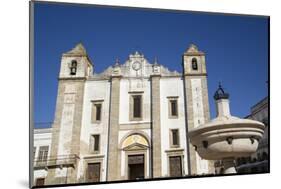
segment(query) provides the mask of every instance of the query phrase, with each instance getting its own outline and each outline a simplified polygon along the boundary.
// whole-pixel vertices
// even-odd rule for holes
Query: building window
[[[91,118],[92,123],[96,123],[101,121],[102,117],[102,102],[100,101],[94,101],[92,107],[92,120]]]
[[[95,104],[96,112],[96,121],[100,121],[101,119],[101,104]]]
[[[77,61],[76,60],[72,60],[70,68],[70,74],[72,75],[76,75],[77,69]]]
[[[141,121],[143,117],[143,98],[142,93],[144,92],[139,92],[140,91],[136,92],[129,92],[129,120],[132,121]]]
[[[39,149],[38,161],[46,161],[48,156],[49,146],[41,146]]]
[[[196,60],[196,58],[192,58],[192,69],[194,70],[198,70],[197,58]]]
[[[141,118],[141,95],[134,95],[133,98],[133,118]]]
[[[173,116],[177,116],[178,115],[177,108],[177,100],[172,100],[170,101],[171,105],[171,115]]]
[[[177,129],[171,129],[170,135],[170,139],[171,145],[169,145],[173,148],[174,147],[179,147],[179,130]]]
[[[94,153],[98,153],[100,149],[100,135],[96,134],[95,135],[91,135],[90,142],[90,147],[91,147],[90,151]]]
[[[133,114],[134,118],[140,118],[141,116],[141,96],[137,95],[138,96],[134,96],[133,99]]]
[[[170,119],[174,118],[178,118],[178,100],[177,98],[179,97],[168,97],[169,101],[169,108],[168,106],[169,112],[169,117]]]

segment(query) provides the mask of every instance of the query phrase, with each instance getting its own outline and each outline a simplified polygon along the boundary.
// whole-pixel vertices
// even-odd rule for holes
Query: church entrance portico
[[[132,134],[125,139],[122,144],[122,156],[121,161],[123,161],[123,171],[121,170],[124,173],[123,178],[127,180],[139,180],[147,178],[149,178],[149,156],[150,150],[149,145],[146,138],[143,136],[139,134]]]

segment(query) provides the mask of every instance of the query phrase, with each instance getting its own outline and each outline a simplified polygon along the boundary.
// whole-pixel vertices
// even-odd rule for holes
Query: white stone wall
[[[65,85],[64,93],[63,106],[63,107],[61,119],[61,125],[59,134],[58,145],[58,150],[57,154],[58,156],[67,155],[71,154],[71,148],[70,144],[72,139],[72,131],[74,124],[74,122],[75,100],[77,91],[77,86],[73,84],[72,84]],[[60,177],[58,176],[61,175],[60,170],[56,169],[56,177]]]
[[[148,78],[146,79],[125,79],[127,78],[120,80],[120,104],[119,119],[119,123],[121,124],[136,123],[149,123],[151,118],[150,114],[151,110],[151,95],[150,82]],[[130,96],[131,94],[128,92],[137,92],[135,91],[140,91],[144,93],[138,93],[142,95],[143,109],[142,107],[143,119],[140,121],[130,121],[129,116],[130,104],[129,106]]]
[[[185,174],[188,174],[187,162],[186,141],[185,117],[184,102],[184,94],[183,81],[179,76],[174,78],[161,78],[160,83],[160,88],[161,110],[161,134],[162,166],[162,176],[167,176],[169,175],[168,171],[169,161],[166,150],[171,149],[170,144],[169,135],[170,129],[179,129],[179,137],[180,149],[184,149],[183,154],[184,155],[183,164],[184,168],[183,169]],[[174,119],[169,119],[169,100],[167,97],[172,97],[178,97],[178,118]]]
[[[84,157],[88,157],[91,156],[90,160],[95,160],[95,157],[99,156],[103,156],[103,160],[101,166],[102,171],[101,174],[101,181],[106,181],[106,165],[107,151],[108,135],[109,113],[110,89],[110,82],[106,80],[94,81],[86,81],[85,87],[83,107],[82,126],[81,130],[80,145],[80,160],[78,168],[78,175],[77,173],[78,178],[85,176],[84,163]],[[102,105],[102,110],[101,121],[98,123],[91,123],[92,109],[92,100],[103,100]],[[89,152],[90,136],[94,134],[100,134],[100,154],[92,154]]]
[[[138,124],[145,123],[150,124],[151,118],[150,114],[151,110],[151,104],[150,106],[151,100],[151,91],[150,86],[151,86],[150,82],[148,78],[144,79],[137,78],[133,78],[129,79],[125,78],[120,81],[120,101],[119,120],[119,124],[128,124],[129,127],[131,123],[132,124]],[[143,119],[140,121],[130,121],[129,113],[130,109],[130,95],[132,95],[128,92],[135,92],[137,91],[141,91],[143,105],[142,110]],[[125,155],[124,151],[122,151],[121,156],[121,176],[125,176],[126,175],[125,170],[126,170],[125,159]],[[134,130],[130,130],[120,131],[119,130],[118,143],[121,144],[123,137],[129,133]],[[150,129],[140,129],[137,131],[145,133],[148,137],[149,136],[148,140],[150,140]],[[146,171],[147,171],[146,175],[150,175],[150,165],[151,164],[147,163]],[[149,162],[150,156],[149,152],[147,152],[147,154],[146,161]]]
[[[52,133],[52,129],[50,128],[46,128],[48,129],[35,129],[34,132],[34,147],[36,147],[35,160],[38,158],[39,154],[39,150],[40,146],[49,146],[48,157],[50,156],[51,147]],[[48,173],[45,169],[37,169],[39,170],[34,170],[34,182],[35,182],[37,178],[46,178]],[[33,151],[33,148],[32,149]]]

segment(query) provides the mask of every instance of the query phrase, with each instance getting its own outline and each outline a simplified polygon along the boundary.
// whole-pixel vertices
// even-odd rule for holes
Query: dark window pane
[[[99,121],[101,120],[101,104],[97,104],[95,105],[96,107],[96,120]]]
[[[171,103],[171,115],[173,116],[177,116],[177,101],[176,100],[172,100]]]
[[[94,151],[99,151],[99,137],[100,139],[99,135],[94,135]]]
[[[134,96],[133,99],[133,116],[136,118],[140,118],[141,116],[141,96]]]
[[[178,130],[174,129],[176,130],[172,130],[172,139],[173,145],[179,145],[178,136]]]

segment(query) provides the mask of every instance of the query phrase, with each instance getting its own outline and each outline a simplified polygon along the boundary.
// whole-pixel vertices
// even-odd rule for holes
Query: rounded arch
[[[143,138],[144,136],[144,138],[148,144],[149,148],[151,145],[148,134],[142,131],[138,131],[134,130],[132,131],[131,131],[124,135],[120,141],[118,145],[119,149],[122,149],[122,146],[125,140],[132,135],[141,135]]]
[[[191,62],[192,64],[192,69],[194,70],[198,70],[198,67],[197,58],[194,57],[194,59],[193,57]]]

